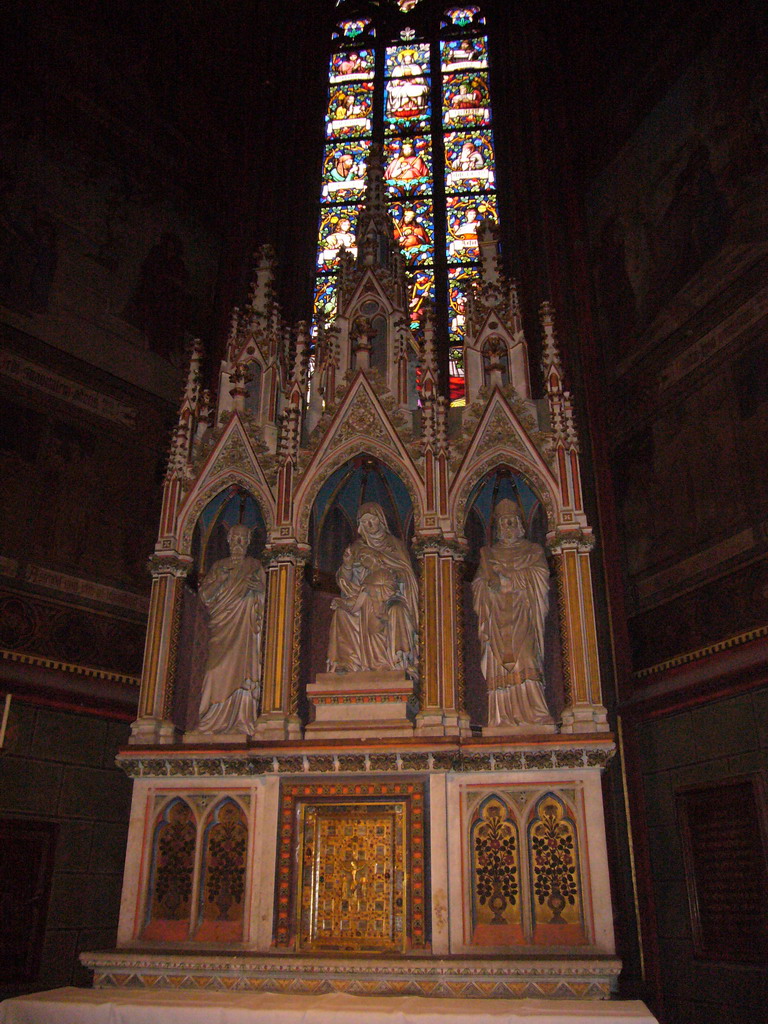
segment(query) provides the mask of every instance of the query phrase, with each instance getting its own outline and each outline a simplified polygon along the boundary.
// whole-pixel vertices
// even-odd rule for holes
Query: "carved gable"
[[[265,521],[268,525],[274,520],[274,502],[271,490],[258,457],[239,417],[235,413],[214,446],[200,472],[196,481],[179,510],[177,532],[182,538],[182,546],[186,549],[189,545],[196,520],[208,501],[225,486],[240,484],[253,493],[263,511]]]
[[[495,388],[466,445],[465,452],[451,484],[451,504],[460,519],[471,488],[493,466],[505,461],[518,468],[528,476],[542,500],[551,519],[558,502],[558,489],[557,482],[540,449],[545,438],[522,408],[519,416],[499,390]]]

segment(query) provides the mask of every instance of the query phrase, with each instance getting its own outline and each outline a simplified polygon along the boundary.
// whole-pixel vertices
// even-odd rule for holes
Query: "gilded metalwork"
[[[363,950],[397,952],[405,949],[408,878],[406,859],[406,806],[404,800],[390,803],[363,803],[303,805],[301,818],[300,875],[298,945],[301,950]]]
[[[349,949],[392,952],[426,947],[424,784],[413,779],[364,781],[353,778],[314,782],[286,782],[281,788],[277,866],[275,939],[278,947],[296,946],[305,950],[328,951]]]

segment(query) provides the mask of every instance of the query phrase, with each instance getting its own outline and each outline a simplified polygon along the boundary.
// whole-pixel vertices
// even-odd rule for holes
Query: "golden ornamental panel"
[[[306,804],[301,807],[299,864],[300,863],[297,936],[299,950],[363,950],[387,952],[402,952],[405,940],[408,879],[406,856],[406,805],[404,800],[390,803]]]
[[[410,778],[365,780],[352,777],[319,782],[290,780],[282,784],[276,889],[275,946],[306,951],[362,951],[397,953],[426,948],[427,940],[425,877],[425,805],[423,781]]]

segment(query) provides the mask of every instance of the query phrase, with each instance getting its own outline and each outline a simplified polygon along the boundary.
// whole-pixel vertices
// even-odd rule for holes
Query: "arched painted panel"
[[[523,941],[520,883],[519,832],[514,814],[504,799],[496,794],[490,794],[480,805],[474,814],[469,833],[472,905],[473,944],[492,947],[521,945]]]
[[[582,873],[576,824],[565,802],[554,793],[548,792],[537,801],[528,825],[528,851],[534,943],[551,946],[580,944],[587,941],[583,918]]]
[[[151,866],[147,893],[145,925],[142,938],[170,941],[176,941],[188,938],[197,829],[194,813],[184,799],[177,798],[170,801],[159,813],[152,834]]]
[[[195,935],[196,941],[242,941],[245,901],[246,862],[248,846],[248,825],[242,809],[230,798],[226,798],[215,807],[207,819],[203,834],[198,913],[198,925]]]

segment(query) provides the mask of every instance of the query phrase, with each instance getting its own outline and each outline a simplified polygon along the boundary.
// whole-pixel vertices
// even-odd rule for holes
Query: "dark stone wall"
[[[130,781],[113,763],[118,748],[127,742],[128,727],[126,723],[34,704],[14,699],[11,706],[5,745],[0,754],[0,818],[10,821],[42,821],[56,824],[56,838],[51,885],[38,976],[26,984],[0,989],[0,997],[63,986],[89,984],[89,974],[78,963],[78,954],[85,950],[115,948],[131,793]]]
[[[761,1020],[768,1000],[768,977],[764,964],[710,962],[695,955],[683,857],[681,829],[676,808],[676,795],[686,786],[729,779],[768,770],[768,689],[762,689],[727,698],[637,725],[633,740],[642,788],[652,887],[655,899],[655,918],[642,920],[643,929],[656,934],[661,987],[664,1001],[662,1020],[674,1024],[728,1024]],[[763,914],[762,908],[736,907],[734,913],[743,917],[747,928],[753,914]]]

